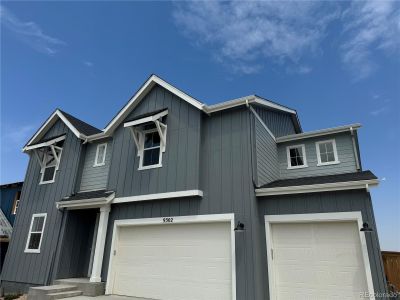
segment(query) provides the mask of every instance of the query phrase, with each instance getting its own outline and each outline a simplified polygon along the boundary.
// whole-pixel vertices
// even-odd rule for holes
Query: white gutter
[[[278,137],[276,140],[277,143],[281,143],[289,141],[293,141],[302,139],[315,137],[322,136],[329,134],[332,134],[344,132],[355,130],[361,127],[361,124],[357,123],[353,124],[347,125],[337,127],[319,130],[302,133],[298,134],[294,134],[285,136]]]
[[[371,187],[376,186],[380,183],[378,179],[372,179],[368,180],[352,181],[318,184],[308,185],[293,186],[279,187],[265,188],[255,189],[256,195],[258,197],[262,196],[283,195],[294,194],[309,193],[322,192],[343,190],[366,189],[368,190]]]

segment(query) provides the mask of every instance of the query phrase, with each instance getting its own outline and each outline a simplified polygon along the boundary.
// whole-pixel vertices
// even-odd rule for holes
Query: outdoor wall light
[[[361,229],[359,230],[362,232],[371,232],[375,231],[373,229],[369,227],[368,223],[364,222]]]
[[[234,231],[239,232],[243,232],[244,230],[244,224],[239,221],[238,221],[237,225],[234,229]]]

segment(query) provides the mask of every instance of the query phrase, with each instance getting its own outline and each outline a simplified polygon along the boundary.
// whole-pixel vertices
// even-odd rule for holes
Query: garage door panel
[[[368,291],[357,222],[312,222],[310,223],[289,223],[283,224],[277,223],[271,225],[272,243],[274,258],[272,262],[273,266],[276,292],[279,299],[350,299],[359,298],[360,292]],[[305,238],[307,243],[301,242],[298,238]]]
[[[232,276],[231,243],[230,237],[231,227],[230,223],[219,223],[166,224],[160,225],[138,226],[123,227],[119,229],[117,249],[116,255],[113,259],[114,284],[113,289],[114,294],[165,300],[187,300],[232,299]]]

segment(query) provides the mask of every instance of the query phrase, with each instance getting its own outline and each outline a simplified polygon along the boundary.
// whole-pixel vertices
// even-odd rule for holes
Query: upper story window
[[[31,222],[28,236],[25,249],[25,252],[32,253],[40,253],[40,248],[42,241],[43,233],[44,231],[47,214],[46,213],[42,213],[40,214],[34,214],[33,213]]]
[[[166,148],[166,142],[167,126],[165,123],[165,118],[169,112],[166,108],[155,112],[145,114],[125,123],[123,127],[128,127],[131,131],[133,139],[137,148],[137,154],[139,157],[139,170],[151,169],[152,168],[162,167],[162,155]]]
[[[318,162],[318,166],[328,165],[340,163],[337,152],[336,143],[334,139],[330,140],[316,142],[316,149]]]
[[[93,167],[101,166],[105,165],[106,153],[107,147],[107,143],[105,143],[97,145],[95,160]]]
[[[288,169],[292,169],[301,168],[307,167],[307,162],[305,149],[305,145],[303,143],[302,145],[298,145],[288,146],[287,149],[287,153]]]
[[[45,147],[42,151],[43,156],[41,166],[41,175],[40,184],[54,183],[55,179],[56,173],[59,167],[62,151],[62,145],[63,141],[49,147]]]
[[[12,214],[15,215],[17,212],[19,206],[21,194],[21,191],[17,191],[15,197],[13,206],[12,210]]]

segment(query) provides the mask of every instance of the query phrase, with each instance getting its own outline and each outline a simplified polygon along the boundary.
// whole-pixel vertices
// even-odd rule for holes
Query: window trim
[[[327,140],[318,141],[314,144],[316,145],[317,161],[318,161],[317,166],[323,166],[339,164],[340,162],[338,156],[337,150],[336,143],[335,139],[331,139]],[[319,145],[323,143],[327,143],[329,142],[333,143],[332,144],[335,161],[326,162],[322,162],[321,160],[321,156],[320,149]]]
[[[306,157],[305,144],[299,144],[295,145],[291,145],[286,147],[287,157],[287,169],[299,169],[308,167],[307,159]],[[290,150],[295,148],[301,148],[303,160],[303,165],[296,166],[292,166],[291,163]]]
[[[97,145],[95,158],[94,162],[93,167],[104,166],[105,164],[107,148],[107,143],[102,143]],[[102,160],[102,162],[98,163],[99,154],[99,150],[103,145],[104,147],[104,152]]]
[[[46,166],[45,160],[46,162],[47,152],[48,150],[44,153],[43,158],[41,161],[41,171],[40,169],[41,175],[39,185],[46,184],[54,183],[57,171],[59,168],[60,163],[63,150],[63,148],[59,147],[56,149],[60,151],[58,155],[57,156],[56,150],[54,145],[50,145],[50,150],[55,158],[55,164],[50,166]],[[55,167],[55,169],[54,174],[52,179],[47,181],[43,181],[46,168]],[[37,152],[34,153],[38,156],[39,161],[40,163],[40,159]]]
[[[41,245],[42,244],[45,227],[46,225],[47,213],[35,213],[37,214],[32,214],[31,222],[29,230],[24,253],[40,253]],[[37,218],[38,217],[44,217],[43,225],[42,229],[40,233],[41,234],[39,244],[38,249],[28,249],[31,236],[32,233],[39,233],[39,231],[35,232],[37,231],[32,232],[33,223],[35,218]]]
[[[15,195],[13,205],[11,214],[14,215],[16,215],[19,205],[21,196],[21,191],[17,191]],[[19,198],[18,196],[19,193]]]
[[[157,128],[154,128],[146,130],[140,132],[139,145],[140,145],[139,156],[139,165],[138,170],[144,170],[149,169],[158,168],[162,167],[162,153],[163,153],[162,149],[162,145],[161,136],[160,137],[160,143],[159,147],[152,147],[151,149],[159,148],[160,149],[159,154],[159,160],[158,164],[143,166],[144,152],[144,147],[145,135],[149,133],[157,132],[159,135],[159,132]]]

